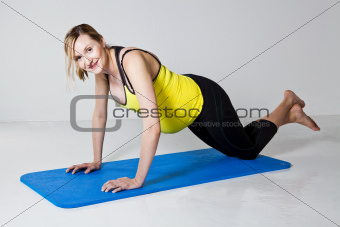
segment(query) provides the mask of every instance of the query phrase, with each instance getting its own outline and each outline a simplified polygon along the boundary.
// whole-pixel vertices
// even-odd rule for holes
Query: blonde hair
[[[90,38],[100,43],[103,36],[96,31],[93,27],[87,24],[81,24],[76,26],[75,26],[68,31],[64,39],[64,41],[65,61],[66,77],[67,78],[66,85],[67,83],[67,88],[69,88],[69,79],[73,79],[73,83],[75,81],[74,76],[74,67],[76,72],[76,73],[80,80],[85,81],[87,76],[88,79],[88,74],[86,70],[81,69],[75,62],[73,58],[73,53],[74,45],[78,37],[83,34],[87,34]],[[106,44],[105,49],[106,53],[111,57],[109,53],[110,45]]]

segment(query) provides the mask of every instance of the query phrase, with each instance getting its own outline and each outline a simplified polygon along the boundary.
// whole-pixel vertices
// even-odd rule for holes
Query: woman
[[[272,113],[243,127],[227,94],[218,84],[207,78],[192,74],[176,74],[161,64],[160,60],[153,54],[147,51],[132,47],[108,46],[103,38],[97,31],[87,24],[82,24],[72,28],[65,37],[64,44],[65,55],[69,61],[67,74],[70,78],[72,74],[72,63],[75,63],[76,73],[80,79],[84,81],[90,72],[95,73],[95,95],[108,95],[110,90],[113,99],[123,107],[136,110],[143,121],[143,129],[140,159],[135,179],[125,177],[114,180],[110,180],[102,186],[102,191],[107,192],[114,188],[113,192],[138,188],[142,187],[155,154],[161,132],[166,133],[175,133],[187,127],[205,143],[228,156],[249,160],[254,159],[274,136],[280,126],[290,123],[298,123],[306,126],[315,131],[321,130],[314,121],[304,113],[302,109],[306,104],[292,91],[286,90],[282,101]],[[85,174],[100,169],[102,157],[102,145],[105,132],[93,132],[94,161],[90,163],[85,163],[69,167],[66,172],[73,170],[72,174],[81,169],[86,169]],[[107,98],[105,99],[96,99],[92,128],[105,128],[107,116]]]

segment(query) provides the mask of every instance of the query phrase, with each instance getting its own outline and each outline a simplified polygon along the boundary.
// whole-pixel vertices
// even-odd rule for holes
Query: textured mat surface
[[[101,189],[102,185],[108,181],[123,177],[134,178],[137,170],[139,158],[109,162],[103,162],[101,170],[85,174],[83,170],[78,172],[73,175],[65,172],[67,168],[57,169],[23,174],[19,180],[44,197],[53,204],[62,208],[73,208],[115,200],[161,191],[189,186],[232,178],[289,168],[291,164],[287,162],[261,155],[254,160],[241,160],[237,158],[228,157],[213,148],[203,149],[184,152],[160,155],[155,156],[152,164],[144,184],[142,188],[117,192],[118,193],[102,192]]]

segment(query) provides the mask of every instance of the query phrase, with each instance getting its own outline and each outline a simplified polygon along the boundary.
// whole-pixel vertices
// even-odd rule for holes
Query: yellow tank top
[[[203,97],[200,88],[194,80],[188,76],[177,74],[171,71],[159,62],[157,58],[150,53],[141,49],[131,49],[125,52],[120,63],[118,59],[119,53],[123,47],[119,47],[115,46],[116,59],[117,59],[119,70],[121,73],[123,71],[132,89],[132,86],[125,72],[122,62],[125,54],[133,50],[140,50],[151,54],[160,64],[159,72],[153,81],[154,88],[157,100],[161,129],[161,133],[175,133],[180,131],[190,125],[197,117],[202,110],[203,102]],[[126,99],[125,105],[120,103],[114,99],[120,106],[138,112],[140,107],[134,91],[130,91],[125,81],[125,77],[121,76],[123,83]]]

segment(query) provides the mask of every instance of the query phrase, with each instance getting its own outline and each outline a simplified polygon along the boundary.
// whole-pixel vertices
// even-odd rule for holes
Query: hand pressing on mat
[[[124,178],[119,178],[116,180],[110,180],[105,183],[102,187],[101,191],[103,191],[107,192],[111,189],[116,189],[111,192],[114,193],[124,190],[134,189],[141,188],[141,184],[138,183],[135,178],[133,179],[131,179],[127,177],[122,177]]]
[[[77,170],[86,169],[85,172],[85,174],[87,174],[91,172],[91,171],[95,171],[100,169],[101,167],[101,162],[93,162],[91,163],[86,163],[75,165],[72,166],[67,169],[66,172],[67,174],[70,170],[74,169],[72,173],[72,174],[76,173]]]

